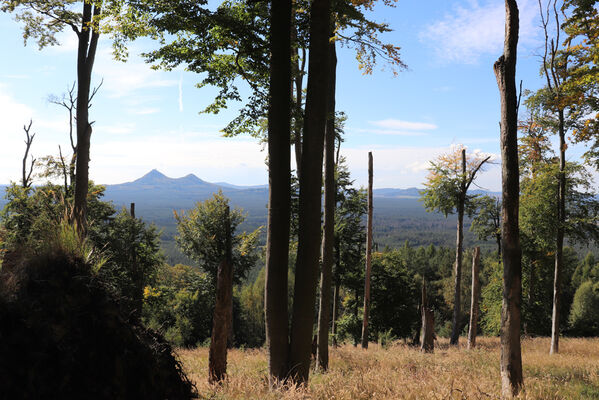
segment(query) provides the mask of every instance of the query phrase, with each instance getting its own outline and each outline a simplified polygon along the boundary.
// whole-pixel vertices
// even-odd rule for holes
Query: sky
[[[374,188],[397,188],[422,187],[430,161],[459,144],[465,145],[469,152],[491,155],[494,162],[478,177],[477,186],[492,191],[500,190],[499,121],[499,93],[491,65],[503,52],[504,22],[504,2],[500,0],[399,0],[395,9],[379,5],[370,16],[376,21],[388,23],[393,31],[380,36],[383,41],[400,46],[402,58],[409,68],[394,77],[389,67],[379,64],[372,75],[364,75],[358,68],[354,48],[338,48],[337,92],[337,110],[348,114],[342,151],[357,185],[367,184],[367,152],[374,152]],[[138,54],[157,45],[149,40],[133,43],[127,63],[112,60],[110,38],[102,36],[94,69],[92,85],[104,81],[93,101],[89,119],[95,121],[91,144],[90,178],[101,184],[115,184],[134,180],[154,168],[171,177],[179,177],[192,173],[209,182],[226,182],[238,185],[258,185],[267,183],[266,147],[250,137],[223,138],[220,130],[235,116],[239,105],[235,104],[216,116],[198,113],[214,98],[215,88],[195,88],[202,77],[181,68],[169,72],[152,70]],[[10,15],[0,14],[0,54],[4,54],[0,69],[0,184],[19,180],[24,149],[23,125],[33,121],[32,131],[36,133],[31,152],[36,157],[58,153],[58,145],[66,153],[70,151],[67,114],[64,109],[48,102],[50,96],[62,96],[74,82],[76,69],[76,41],[73,31],[59,35],[60,45],[39,50],[35,41],[23,46],[22,27]],[[542,42],[537,0],[519,0],[520,15],[517,78],[528,89],[537,89],[544,83],[539,73],[539,58]],[[579,145],[569,148],[569,159],[577,159],[584,149]]]

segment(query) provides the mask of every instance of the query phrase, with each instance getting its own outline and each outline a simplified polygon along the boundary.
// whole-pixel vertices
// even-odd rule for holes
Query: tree
[[[561,50],[562,43],[560,37],[561,29],[559,21],[560,15],[557,10],[557,0],[549,0],[544,11],[541,0],[539,4],[542,25],[545,37],[544,52],[542,56],[542,73],[546,79],[546,86],[542,88],[533,96],[528,99],[528,103],[534,108],[539,107],[545,111],[541,123],[549,126],[551,130],[557,133],[559,138],[559,164],[560,168],[558,177],[559,187],[556,199],[556,206],[557,212],[555,222],[557,227],[555,239],[555,258],[552,330],[550,354],[557,353],[559,348],[559,318],[561,295],[561,286],[563,263],[563,257],[566,185],[566,178],[565,174],[566,162],[565,158],[566,150],[566,132],[568,128],[566,118],[566,112],[569,102],[568,98],[569,94],[565,90],[565,82],[567,78],[568,58]],[[550,20],[555,20],[556,37],[549,39]],[[569,48],[569,42],[565,44]]]
[[[468,349],[473,349],[476,345],[477,327],[479,306],[478,308],[478,303],[480,295],[479,270],[480,256],[480,247],[475,247],[472,262],[472,278],[471,301],[470,319],[468,337]]]
[[[471,215],[475,206],[474,196],[467,194],[468,190],[475,179],[477,174],[491,157],[475,154],[467,158],[464,146],[459,146],[451,153],[440,156],[436,162],[432,162],[424,189],[421,193],[421,198],[427,211],[434,211],[441,212],[446,216],[457,212],[456,260],[454,266],[454,307],[452,321],[452,331],[450,344],[457,346],[460,332],[461,272],[463,253],[463,219],[465,213]]]
[[[569,116],[569,123],[572,128],[572,135],[575,142],[591,142],[589,150],[585,154],[586,159],[598,166],[599,154],[599,119],[596,114],[599,109],[599,99],[597,95],[597,86],[599,71],[597,64],[599,32],[599,13],[596,0],[564,0],[561,11],[565,18],[562,28],[566,35],[564,42],[565,47],[560,54],[568,59],[569,65],[567,72],[567,78],[564,82],[564,88],[566,92],[573,95],[568,96]]]
[[[370,309],[371,264],[372,256],[372,246],[373,236],[372,232],[373,216],[373,165],[373,161],[372,152],[368,152],[368,208],[367,231],[366,256],[364,292],[363,320],[362,331],[362,337],[361,344],[363,349],[368,348],[368,341],[369,337],[368,328],[368,317]]]
[[[234,277],[238,279],[244,277],[247,270],[253,266],[257,260],[255,252],[255,247],[260,228],[249,235],[245,233],[234,236],[235,228],[244,220],[241,211],[237,210],[230,212],[228,198],[227,200],[220,191],[202,203],[197,203],[196,208],[185,214],[175,213],[179,235],[175,238],[178,245],[185,254],[199,263],[200,267],[209,273],[216,291],[216,299],[214,311],[209,368],[209,381],[213,383],[222,381],[226,374],[227,337],[232,323],[232,289]]]
[[[103,0],[87,1],[80,2],[73,0],[23,0],[13,1],[3,0],[0,9],[5,12],[16,12],[16,20],[24,22],[23,38],[26,44],[28,39],[32,38],[36,40],[40,48],[50,45],[58,44],[56,34],[66,28],[71,28],[77,36],[78,40],[77,61],[77,99],[76,114],[77,148],[75,192],[74,203],[74,220],[81,234],[85,234],[87,230],[86,220],[89,179],[90,141],[92,130],[88,112],[90,99],[91,75],[96,55],[97,45],[100,33],[100,22],[102,15]],[[82,12],[74,12],[74,6],[80,3],[82,7]]]
[[[430,353],[434,352],[434,312],[429,306],[426,288],[426,281],[424,277],[422,283],[421,305],[420,307],[422,323],[421,322],[420,343],[421,345],[420,350],[423,352]]]
[[[329,42],[329,78],[327,119],[324,142],[325,153],[324,158],[324,216],[322,246],[322,259],[320,283],[320,300],[318,318],[317,358],[319,368],[326,371],[328,367],[329,325],[331,320],[331,301],[332,271],[334,260],[334,240],[336,195],[335,168],[335,145],[336,141],[335,116],[335,101],[336,67],[337,62],[335,46],[335,40]]]
[[[230,221],[232,257],[234,267],[233,282],[240,283],[247,273],[257,262],[256,245],[261,228],[257,228],[254,232],[235,234],[236,229],[245,218],[240,208],[231,210],[227,220],[226,215],[226,210],[229,205],[229,200],[220,191],[211,198],[197,203],[195,208],[186,212],[175,212],[178,234],[175,238],[177,244],[181,251],[197,263],[200,268],[209,274],[214,287],[216,286],[219,265],[227,250],[227,231],[226,220]]]
[[[289,334],[288,317],[288,271],[291,206],[290,175],[290,90],[291,68],[290,64],[291,0],[272,1],[271,10],[271,36],[270,46],[271,50],[268,123],[269,181],[268,223],[267,234],[265,293],[265,314],[266,334],[269,350],[269,381],[271,385],[286,378],[288,370],[288,338]]]
[[[209,383],[221,383],[226,377],[227,357],[227,341],[232,322],[233,293],[232,268],[232,257],[231,228],[229,215],[230,211],[228,206],[225,207],[225,247],[224,256],[220,261],[218,268],[216,291],[216,298],[213,316],[213,320],[211,340],[209,352]]]
[[[520,240],[518,219],[519,207],[519,176],[517,135],[518,115],[518,104],[515,80],[519,21],[519,13],[516,0],[505,0],[505,35],[503,55],[494,63],[493,68],[499,89],[501,104],[500,135],[502,163],[502,243],[503,279],[501,322],[501,360],[502,396],[508,398],[516,396],[523,385],[522,364],[520,339],[521,303],[521,285],[522,277]]]
[[[357,189],[352,186],[354,182],[350,179],[350,175],[343,157],[337,162],[336,177],[336,188],[337,186],[335,217],[335,264],[333,276],[334,285],[332,329],[334,344],[337,339],[337,321],[340,309],[340,293],[342,285],[354,294],[355,316],[357,322],[358,299],[363,289],[364,258],[366,239],[366,229],[362,219],[367,212],[367,195],[365,189]]]
[[[321,192],[324,136],[327,116],[327,99],[329,76],[329,41],[331,10],[331,0],[314,0],[311,7],[310,22],[310,55],[305,117],[304,120],[300,184],[298,245],[289,353],[289,366],[294,368],[290,372],[293,378],[300,383],[307,382],[309,374],[314,309],[320,250]]]
[[[472,220],[470,231],[474,232],[479,240],[495,239],[497,246],[497,250],[498,258],[501,258],[501,200],[497,197],[493,197],[484,195],[477,199],[477,211],[475,216]]]
[[[33,170],[35,166],[36,159],[33,158],[33,154],[31,157],[31,161],[28,170],[27,165],[27,158],[36,133],[30,133],[32,125],[32,120],[30,120],[29,125],[24,125],[23,127],[26,137],[25,141],[26,147],[22,162],[22,178],[21,183],[23,188],[28,188],[32,185],[31,177]]]

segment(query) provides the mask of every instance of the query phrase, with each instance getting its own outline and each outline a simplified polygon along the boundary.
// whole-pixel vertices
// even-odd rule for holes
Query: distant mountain
[[[136,203],[136,215],[148,222],[152,222],[162,229],[162,242],[170,263],[181,262],[188,262],[176,248],[174,238],[176,231],[176,223],[172,211],[189,210],[199,201],[204,201],[220,190],[229,198],[232,206],[242,208],[246,214],[246,220],[238,229],[250,231],[267,224],[268,185],[240,186],[221,182],[213,183],[205,181],[192,174],[177,178],[170,178],[155,169],[131,182],[106,186],[104,200],[112,201],[116,208],[129,207],[130,203]],[[452,246],[455,239],[455,217],[446,218],[439,214],[426,212],[419,200],[421,189],[415,188],[400,189],[392,188],[374,189],[374,241],[381,246],[398,246],[409,240],[412,245],[426,245],[431,244]],[[473,240],[471,233],[466,231],[466,241],[471,244]],[[0,208],[7,202],[0,196]],[[0,193],[4,193],[6,186],[0,186]],[[474,193],[487,193],[477,189]],[[500,193],[488,193],[495,196]]]

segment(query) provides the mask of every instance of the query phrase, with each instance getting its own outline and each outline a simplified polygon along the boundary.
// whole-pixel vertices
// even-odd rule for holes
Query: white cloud
[[[441,20],[430,23],[420,35],[420,40],[433,48],[438,58],[443,61],[470,64],[476,63],[482,55],[488,54],[499,55],[503,47],[504,39],[505,8],[503,1],[477,0],[469,0],[467,6],[456,6],[451,13],[444,16]],[[538,33],[537,24],[538,6],[536,1],[530,0],[523,0],[519,1],[520,21],[519,44],[533,44]]]
[[[437,125],[431,123],[417,122],[412,122],[395,119],[385,119],[383,120],[373,121],[369,121],[369,123],[375,126],[395,131],[396,130],[418,130],[416,131],[425,130],[432,130],[437,129]]]

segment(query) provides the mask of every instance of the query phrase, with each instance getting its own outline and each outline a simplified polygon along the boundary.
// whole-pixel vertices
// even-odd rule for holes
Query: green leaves
[[[218,265],[225,256],[227,235],[225,219],[226,209],[229,205],[229,200],[219,190],[211,199],[197,203],[195,208],[186,212],[175,212],[178,234],[175,238],[178,247],[189,257],[193,260],[216,282]],[[248,270],[256,263],[258,256],[256,251],[257,243],[261,227],[249,234],[245,233],[235,235],[236,228],[245,218],[241,210],[235,209],[230,211],[229,215],[232,239],[234,280],[238,282],[243,278]]]

